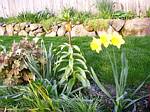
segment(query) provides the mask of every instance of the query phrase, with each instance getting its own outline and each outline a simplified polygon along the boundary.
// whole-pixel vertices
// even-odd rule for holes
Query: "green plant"
[[[109,20],[107,19],[87,19],[84,23],[85,26],[94,30],[95,31],[107,30],[109,26]],[[87,28],[87,30],[88,30],[88,29]]]
[[[31,103],[28,101],[24,99],[23,98],[23,94],[24,96],[27,92],[26,89],[27,91],[27,87],[25,86],[11,86],[13,87],[7,86],[0,86],[0,107],[2,110],[15,111],[15,110],[13,109],[17,109],[16,111],[23,111],[28,110],[28,108],[33,106],[32,103]]]
[[[149,17],[150,17],[150,7],[146,12],[146,16]]]
[[[49,111],[56,112],[55,106],[53,104],[53,100],[49,97],[49,93],[48,92],[44,87],[44,86],[37,84],[33,82],[31,83],[29,83],[29,88],[27,89],[28,93],[27,95],[24,95],[24,98],[33,103],[33,106],[40,112],[44,112]]]
[[[102,0],[97,2],[97,7],[99,11],[99,17],[105,19],[110,19],[112,17],[113,11],[112,9],[113,3],[111,0]]]
[[[38,23],[42,20],[45,20],[50,19],[48,18],[55,16],[52,14],[48,12],[50,11],[46,10],[45,11],[41,11],[37,13],[25,12],[19,14],[16,18],[19,22],[27,22]]]
[[[60,22],[59,18],[55,17],[50,17],[50,18],[45,20],[41,20],[40,23],[44,28],[46,31],[49,31],[53,25],[58,24]]]
[[[5,19],[3,17],[0,17],[0,22],[3,22],[1,23],[5,22]]]
[[[35,82],[30,82],[29,85],[25,86],[15,86],[11,87],[5,86],[0,86],[0,93],[1,91],[0,98],[0,108],[5,109],[3,110],[14,111],[24,112],[27,111],[46,112],[48,111],[55,112],[56,112],[57,106],[58,105],[55,105],[53,100],[54,99],[50,98],[49,91],[48,92],[49,89],[44,87],[43,83]]]
[[[16,23],[20,21],[16,18],[18,17],[8,17],[7,19],[6,17],[4,23],[11,24],[12,23]]]
[[[0,66],[0,74],[2,77],[4,81],[3,82],[4,84],[9,85],[17,84],[21,84],[29,80],[29,79],[34,80],[34,77],[30,72],[27,66],[25,65],[24,60],[26,54],[31,54],[35,56],[37,58],[41,55],[41,51],[40,48],[37,47],[37,43],[33,41],[30,41],[25,38],[21,40],[20,43],[18,43],[14,42],[11,47],[11,50],[7,52],[5,48],[2,49],[4,49],[0,54],[1,63]]]
[[[80,96],[77,96],[73,98],[67,98],[63,100],[62,101],[62,107],[65,109],[62,111],[69,112],[92,112],[101,111],[96,107],[98,107],[98,103],[97,100],[95,101],[92,99],[90,99],[84,98]]]
[[[86,76],[86,75],[88,72],[87,66],[86,65],[86,61],[81,52],[79,47],[75,45],[71,45],[66,43],[63,45],[61,45],[58,47],[56,57],[57,55],[57,60],[55,64],[55,68],[57,72],[57,73],[61,73],[61,75],[59,76],[61,79],[59,83],[60,85],[64,85],[64,91],[66,90],[68,94],[70,93],[75,84],[77,84],[78,81],[82,83],[83,87],[89,87],[90,85],[89,81]]]
[[[22,12],[24,13],[20,13],[17,17],[17,19],[21,22],[31,22],[35,23],[39,21],[38,19],[37,21],[38,15],[39,14],[28,12]]]
[[[79,24],[84,23],[84,21],[90,18],[92,18],[92,15],[88,12],[78,12],[76,11],[74,16],[72,18],[73,23],[75,24]]]
[[[31,72],[31,73],[35,75],[37,79],[42,79],[40,80],[45,79],[52,80],[54,77],[53,71],[54,61],[54,55],[52,49],[52,44],[50,45],[48,51],[46,48],[43,40],[41,40],[41,47],[40,45],[41,50],[41,54],[38,58],[38,59],[34,56],[31,54],[30,53],[25,55],[25,62]]]
[[[124,111],[124,110],[129,108],[130,106],[134,104],[142,98],[134,99],[134,100],[132,99],[134,94],[142,87],[144,83],[149,77],[145,80],[144,81],[133,93],[131,96],[127,93],[126,89],[128,73],[128,62],[126,58],[125,52],[123,51],[122,50],[121,59],[121,71],[120,76],[118,72],[117,60],[116,55],[114,49],[113,50],[113,55],[111,56],[107,50],[107,49],[106,50],[107,54],[110,61],[111,66],[112,68],[115,85],[115,89],[116,94],[114,99],[109,92],[106,89],[103,85],[98,79],[93,69],[91,67],[91,71],[93,75],[92,77],[93,79],[101,90],[108,96],[113,103],[114,105],[114,112],[120,112]],[[93,41],[91,43],[91,49],[96,51],[98,54],[102,49],[103,47],[106,48],[109,46],[110,45],[116,46],[116,47],[120,48],[122,44],[126,43],[125,42],[119,34],[114,33],[112,34],[102,34],[100,37],[100,39],[93,38]]]
[[[47,9],[43,10],[45,11],[40,11],[37,13],[38,15],[39,20],[46,20],[52,17],[54,17],[54,14],[52,13]]]
[[[124,20],[128,19],[131,19],[135,17],[135,14],[130,11],[128,12],[121,11],[117,11],[113,13],[112,18],[115,19],[126,19]]]
[[[75,24],[79,24],[82,23],[87,19],[92,17],[90,12],[80,12],[72,8],[67,8],[69,9],[65,8],[62,12],[60,16],[60,17],[62,20],[63,21],[68,21],[66,22],[70,21]]]
[[[63,8],[65,9],[61,12],[60,17],[62,21],[70,22],[71,20],[71,16],[74,15],[74,10],[72,8],[66,9],[68,8]]]

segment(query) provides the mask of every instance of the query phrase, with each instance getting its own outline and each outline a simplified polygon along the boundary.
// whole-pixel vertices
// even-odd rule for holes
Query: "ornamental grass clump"
[[[149,77],[149,76],[145,79],[143,83],[131,94],[127,94],[129,93],[126,91],[127,80],[128,74],[128,62],[126,58],[125,52],[126,51],[122,50],[121,57],[121,71],[120,75],[118,71],[117,60],[115,51],[115,47],[117,47],[119,50],[124,43],[125,45],[125,42],[122,36],[116,32],[112,32],[114,33],[102,33],[100,36],[100,38],[97,38],[93,37],[93,39],[90,45],[90,46],[92,50],[97,52],[98,53],[103,52],[101,51],[105,49],[106,52],[110,61],[110,63],[112,67],[113,74],[115,85],[115,91],[116,93],[115,98],[111,95],[103,85],[98,79],[98,78],[95,73],[93,69],[91,67],[92,78],[96,83],[101,90],[109,97],[112,102],[113,102],[114,106],[113,112],[123,112],[124,110],[128,110],[133,104],[134,106],[136,102],[143,98],[133,99],[133,97],[138,90],[142,87],[145,82]],[[109,51],[106,49],[110,46],[113,47],[112,54],[114,55],[110,55]]]

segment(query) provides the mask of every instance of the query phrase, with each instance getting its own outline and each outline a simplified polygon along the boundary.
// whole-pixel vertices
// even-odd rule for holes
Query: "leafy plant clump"
[[[40,21],[40,24],[44,27],[45,31],[49,31],[51,28],[53,26],[59,23],[60,23],[60,19],[56,17],[50,17],[49,19],[43,20]]]
[[[88,31],[88,27],[90,29],[93,29],[95,31],[100,31],[107,30],[109,26],[109,20],[107,19],[89,19],[85,21],[84,24],[84,25],[87,29]]]
[[[53,16],[54,16],[54,15],[50,13],[46,10],[47,11],[42,11],[35,13],[28,12],[22,13],[21,13],[16,17],[19,22],[25,22],[38,23],[42,20],[46,20]]]
[[[4,80],[3,83],[7,85],[20,84],[21,84],[31,79],[32,80],[34,80],[34,78],[33,74],[31,74],[28,68],[24,62],[24,59],[26,54],[31,54],[35,56],[33,57],[40,58],[41,54],[41,50],[37,45],[35,41],[31,41],[31,42],[25,38],[24,39],[19,42],[21,43],[18,43],[14,42],[11,47],[11,50],[9,51],[8,52],[4,46],[3,47],[2,45],[3,49],[0,54],[0,60],[1,58],[0,64],[0,74]]]
[[[89,87],[90,85],[90,83],[86,75],[89,73],[86,63],[86,61],[81,52],[79,47],[75,45],[71,45],[66,43],[64,45],[60,45],[58,51],[57,56],[57,60],[55,64],[56,70],[58,74],[59,72],[61,79],[59,82],[60,85],[64,85],[64,87],[67,87],[63,89],[69,94],[71,92],[75,84],[76,85],[80,86],[76,83],[81,82],[82,84],[83,85],[79,87]]]
[[[146,16],[149,17],[150,17],[150,7],[146,12]]]
[[[113,13],[112,18],[115,19],[125,19],[123,20],[131,19],[135,17],[135,14],[134,13],[130,11],[128,12],[121,11],[117,11]]]
[[[65,8],[60,15],[60,19],[63,21],[72,21],[73,24],[79,24],[83,23],[86,19],[93,17],[92,16],[90,12],[80,12],[72,8],[67,8],[69,9]]]
[[[12,110],[21,110],[20,106],[13,109],[11,108],[16,105],[18,101],[27,108],[22,107],[22,111],[27,109],[41,112],[50,111],[57,112],[55,111],[61,112],[65,109],[70,108],[73,112],[77,108],[72,108],[61,104],[63,101],[66,105],[66,101],[69,104],[68,100],[70,96],[72,96],[82,89],[90,86],[90,83],[87,77],[89,73],[86,63],[86,61],[81,52],[79,47],[75,45],[67,44],[61,45],[53,51],[51,44],[47,50],[43,40],[42,39],[38,45],[39,38],[36,37],[31,41],[24,39],[19,42],[21,43],[14,43],[11,52],[7,52],[4,48],[1,55],[1,68],[1,73],[5,73],[4,80],[4,85],[9,85],[18,84],[18,80],[22,78],[29,83],[24,86],[16,87],[18,90],[7,94],[2,93],[2,97],[0,97],[0,103],[2,103],[2,108],[6,107],[5,105]],[[79,100],[81,101],[76,101],[76,105],[83,105],[82,111],[86,111],[87,103],[83,100]],[[1,101],[12,102],[17,102],[10,106],[1,102]],[[96,109],[94,102],[91,103],[92,111]],[[4,89],[9,86],[0,87],[0,90]],[[34,79],[30,80],[30,75],[34,76]],[[31,105],[26,105],[27,100]],[[3,47],[5,46],[0,46]]]
[[[99,17],[105,19],[111,19],[112,17],[113,11],[112,6],[113,8],[113,2],[110,0],[102,0],[97,2],[97,6],[99,13]]]

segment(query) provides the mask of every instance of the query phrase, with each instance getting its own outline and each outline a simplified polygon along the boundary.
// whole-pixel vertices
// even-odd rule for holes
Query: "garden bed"
[[[46,10],[46,11],[35,13],[26,12],[20,14],[16,17],[0,18],[0,86],[0,111],[17,112],[15,111],[24,112],[28,111],[33,112],[98,112],[102,111],[107,112],[149,112],[150,106],[150,59],[150,17],[150,10],[147,11],[147,14],[142,17],[131,12],[124,12],[123,9],[113,9],[114,3],[106,0],[97,3],[98,13],[93,15],[89,12],[79,12],[71,8],[69,9],[64,9],[61,14],[57,15],[53,14]]]

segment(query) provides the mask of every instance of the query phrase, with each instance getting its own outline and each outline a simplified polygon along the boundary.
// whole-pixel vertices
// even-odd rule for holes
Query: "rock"
[[[30,24],[30,30],[32,31],[38,29],[39,25],[37,24]]]
[[[122,29],[125,24],[125,20],[118,19],[114,19],[110,21],[110,24],[114,30],[118,32]]]
[[[50,32],[52,33],[48,33],[44,36],[47,37],[55,37],[56,36],[56,32],[54,31]]]
[[[105,31],[99,31],[97,32],[98,36],[99,36],[104,33],[108,33]]]
[[[18,32],[16,31],[14,31],[14,35],[18,35]]]
[[[41,32],[43,33],[38,33],[35,35],[39,37],[40,36],[45,36],[45,32]]]
[[[5,35],[6,29],[5,31],[5,27],[0,26],[0,35]]]
[[[13,36],[14,31],[13,26],[12,24],[8,24],[7,26],[6,24],[6,31],[8,36]]]
[[[27,27],[26,26],[25,31],[29,33],[31,31],[30,28],[31,27]]]
[[[25,30],[21,30],[18,34],[18,36],[27,36],[28,34]]]
[[[72,36],[95,36],[95,32],[89,32],[86,30],[85,29],[83,25],[76,25],[76,26],[72,28],[71,35]]]
[[[5,23],[0,23],[0,27],[1,26]]]
[[[116,32],[118,31],[115,30],[114,29],[112,26],[109,26],[107,32],[105,33],[111,33],[115,31]],[[118,32],[118,33],[119,33],[120,32]]]
[[[40,24],[38,24],[38,28],[42,28],[44,27]]]
[[[48,29],[43,28],[46,33],[48,33],[52,32],[53,29],[51,27]]]
[[[28,26],[25,26],[28,24],[25,22],[22,23],[20,23],[20,29],[22,30],[26,29],[24,28]]]
[[[85,26],[85,29],[89,32],[93,32],[94,30],[94,28],[90,26]]]
[[[35,33],[32,31],[30,31],[29,34],[29,36],[35,36]]]
[[[2,24],[3,27],[7,27],[6,26],[5,22],[4,24]]]
[[[150,18],[134,18],[136,19],[128,20],[127,20],[125,24],[123,29],[122,30],[122,34],[125,36],[133,35],[136,36],[134,35],[139,36],[141,36],[150,35]]]
[[[57,34],[57,36],[64,36],[66,32],[65,28],[66,27],[62,26],[58,29]]]
[[[16,24],[17,23],[11,23],[11,24],[13,28]]]
[[[20,31],[20,24],[16,24],[14,27],[15,32],[16,31]]]
[[[37,33],[42,33],[43,32],[43,28],[39,28],[33,32]]]
[[[52,27],[52,31],[57,32],[60,27],[61,26],[57,25]]]

